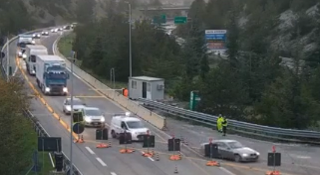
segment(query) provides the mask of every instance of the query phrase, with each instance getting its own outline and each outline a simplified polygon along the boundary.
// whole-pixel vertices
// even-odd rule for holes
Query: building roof
[[[131,79],[139,80],[144,81],[164,81],[164,79],[163,78],[159,78],[146,76],[138,76],[134,77],[131,77]]]

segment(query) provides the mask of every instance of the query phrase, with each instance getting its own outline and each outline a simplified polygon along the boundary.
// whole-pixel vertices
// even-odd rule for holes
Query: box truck
[[[37,59],[36,66],[36,81],[38,86],[45,95],[66,95],[68,94],[67,83],[68,78],[69,80],[69,75],[67,70],[66,68],[66,64],[64,59],[58,56],[54,55],[36,55],[36,61]]]
[[[28,58],[24,61],[26,61],[26,65],[27,71],[30,75],[35,75],[36,69],[36,55],[47,55],[48,53],[48,51],[46,47],[42,45],[27,45],[24,53],[26,54],[26,58]]]
[[[18,39],[17,46],[21,48],[24,48],[28,45],[33,45],[35,44],[35,40],[33,40],[32,35],[26,35],[20,34],[22,35],[19,35]]]

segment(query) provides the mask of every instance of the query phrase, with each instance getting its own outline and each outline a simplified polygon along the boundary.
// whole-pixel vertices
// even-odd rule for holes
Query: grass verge
[[[72,48],[72,42],[75,36],[72,32],[71,34],[65,36],[61,38],[57,44],[58,50],[59,48],[59,52],[66,57],[70,57],[70,55]],[[121,82],[115,82],[115,84],[114,85],[111,81],[104,78],[93,73],[92,70],[81,68],[85,71],[100,81],[106,85],[111,88],[118,89],[120,89],[128,86],[127,83]],[[81,67],[81,60],[76,60],[76,62],[75,64],[79,67]]]
[[[26,167],[26,171],[25,174],[32,168],[33,164],[32,155],[33,157],[33,152],[38,149],[38,136],[36,132],[34,130],[31,123],[30,122],[30,127],[28,127],[24,128],[25,132],[26,133],[24,138],[25,140],[24,144],[25,148],[25,156],[24,154],[25,159],[28,159],[30,163],[29,167]],[[38,152],[38,160],[40,168],[41,171],[36,173],[36,172],[31,171],[27,174],[30,175],[48,175],[53,169],[49,155],[47,152]]]

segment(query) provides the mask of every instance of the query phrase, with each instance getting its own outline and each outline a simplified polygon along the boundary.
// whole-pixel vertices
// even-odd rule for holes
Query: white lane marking
[[[151,157],[147,157],[149,160],[154,161],[156,161]],[[142,154],[145,154],[143,153],[145,152],[141,151]]]
[[[93,155],[94,154],[95,154],[91,148],[87,147],[85,147],[89,153]]]
[[[107,164],[102,161],[98,156],[96,159],[102,166],[107,166]]]
[[[306,156],[305,156],[294,154],[289,154],[289,156],[294,157],[300,159],[309,159],[312,157]]]
[[[114,172],[110,172],[111,175],[118,175]]]
[[[223,167],[219,167],[220,169],[230,175],[237,175],[235,174]]]

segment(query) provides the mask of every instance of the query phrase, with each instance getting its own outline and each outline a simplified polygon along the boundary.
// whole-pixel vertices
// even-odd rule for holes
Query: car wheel
[[[234,161],[237,162],[241,162],[241,157],[238,155],[234,155]]]
[[[111,133],[112,138],[116,138],[116,135],[114,130],[112,130]]]

